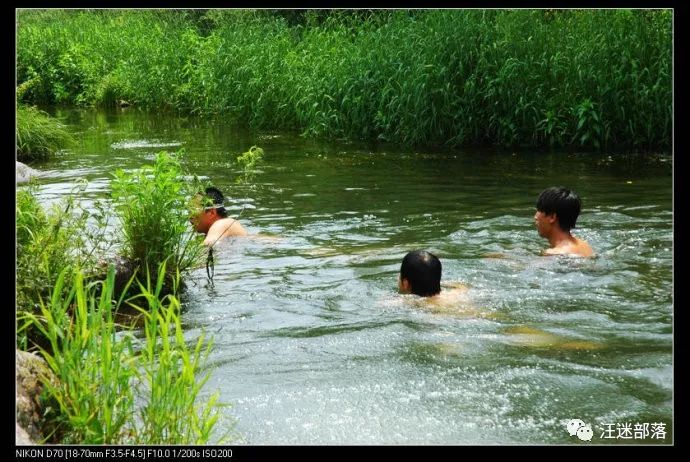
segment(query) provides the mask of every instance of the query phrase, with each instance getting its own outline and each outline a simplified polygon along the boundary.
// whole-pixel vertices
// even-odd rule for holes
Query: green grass
[[[123,303],[122,299],[114,300],[115,273],[112,267],[105,280],[86,285],[82,272],[77,272],[72,284],[64,291],[65,273],[60,274],[48,303],[41,303],[41,314],[27,314],[25,318],[39,329],[50,342],[51,349],[41,349],[41,353],[58,380],[54,382],[46,381],[44,401],[55,403],[55,408],[48,410],[48,425],[56,428],[49,442],[79,444],[204,444],[209,442],[219,415],[218,394],[214,394],[203,404],[199,392],[208,379],[208,374],[197,381],[197,376],[212,346],[200,337],[190,350],[183,336],[179,317],[180,303],[174,296],[163,297],[161,291],[165,269],[158,271],[161,277],[156,281],[147,280],[145,284],[139,283],[141,295],[125,302],[142,311],[145,315],[144,344],[139,346],[133,327],[119,326],[114,322],[114,313]]]
[[[58,275],[64,271],[68,284],[77,268],[84,269],[90,279],[105,278],[104,256],[110,254],[111,247],[116,244],[125,263],[117,277],[119,294],[127,280],[135,273],[146,276],[150,270],[155,281],[158,277],[157,270],[166,261],[165,290],[178,292],[182,284],[175,284],[175,275],[200,264],[203,248],[200,237],[192,232],[189,222],[189,200],[197,190],[193,184],[184,181],[180,165],[175,156],[162,152],[157,156],[154,164],[130,172],[116,171],[112,183],[112,204],[119,227],[115,236],[105,236],[112,214],[105,211],[102,201],[95,201],[87,210],[78,205],[72,193],[46,213],[35,197],[35,184],[17,191],[16,227],[17,231],[17,312],[37,313],[41,299],[45,299],[55,284]],[[18,345],[25,349],[35,344],[46,348],[45,339],[33,328],[19,326]]]
[[[85,232],[88,215],[77,213],[74,198],[69,196],[46,212],[35,197],[35,186],[31,185],[17,191],[16,225],[17,237],[16,284],[16,310],[20,315],[25,312],[34,313],[38,312],[41,299],[48,297],[56,282],[59,274],[63,273],[63,278],[70,281],[77,266],[85,266],[94,265],[97,257],[93,247],[88,242],[89,233]],[[45,339],[32,328],[20,328],[18,332],[18,345],[26,349],[34,343],[45,345]]]
[[[72,136],[63,125],[43,112],[35,108],[19,105],[17,109],[17,130],[16,134],[17,160],[25,162],[40,159],[45,159],[53,155],[60,150],[70,146],[74,141]]]
[[[17,191],[17,340],[19,348],[39,350],[58,379],[54,382],[45,381],[46,394],[43,398],[48,442],[76,444],[204,444],[210,441],[219,415],[218,394],[210,396],[206,404],[201,404],[202,388],[210,376],[198,377],[212,346],[202,336],[189,346],[185,340],[179,316],[181,307],[177,294],[181,285],[180,273],[196,262],[203,248],[198,237],[189,232],[187,200],[195,189],[183,181],[179,163],[174,156],[160,152],[155,163],[132,172],[117,171],[112,184],[114,205],[125,237],[122,251],[137,264],[138,280],[131,278],[124,288],[118,287],[114,266],[109,265],[106,275],[100,275],[97,263],[109,247],[103,244],[108,216],[100,202],[91,205],[91,210],[82,210],[71,195],[47,212],[38,202],[33,184]],[[137,340],[133,326],[118,325],[114,319],[132,319],[131,312],[139,312],[143,322],[144,340]],[[87,226],[90,217],[97,221]]]
[[[85,287],[82,274],[77,272],[72,288],[67,292],[63,291],[64,273],[57,279],[49,304],[42,304],[40,315],[28,314],[27,319],[50,341],[50,349],[41,349],[42,356],[56,376],[57,382],[45,382],[46,392],[59,408],[53,411],[57,433],[64,443],[110,444],[127,439],[129,430],[124,426],[130,417],[134,401],[131,381],[136,374],[131,336],[125,336],[116,340],[116,331],[112,316],[111,298],[114,276],[111,272],[99,297],[91,287]]]
[[[235,183],[248,184],[252,183],[256,172],[256,167],[263,162],[264,152],[262,148],[257,146],[251,146],[248,150],[236,157],[236,163],[242,167],[243,173],[236,178]]]
[[[121,251],[124,257],[140,268],[140,275],[151,271],[153,280],[158,279],[157,268],[167,260],[166,290],[173,290],[173,278],[176,273],[185,271],[199,264],[203,248],[200,237],[192,233],[190,228],[188,201],[197,191],[189,184],[184,181],[180,164],[175,155],[161,152],[156,156],[155,163],[130,172],[119,170],[115,172],[111,187],[114,208],[119,221],[123,245]]]
[[[253,169],[263,158],[264,153],[263,149],[257,146],[251,146],[249,150],[236,157],[236,162],[240,165],[247,171]]]
[[[19,11],[18,18],[17,72],[24,102],[106,105],[122,99],[142,107],[215,115],[255,128],[297,130],[308,136],[382,140],[406,145],[441,144],[452,146],[487,143],[515,146],[564,147],[599,150],[621,147],[642,150],[670,149],[672,118],[672,10],[491,10],[273,11],[267,10],[147,11]]]
[[[145,317],[145,333],[146,343],[141,356],[147,393],[147,402],[142,411],[141,419],[143,424],[138,433],[140,438],[150,444],[205,444],[210,440],[214,426],[219,418],[217,412],[218,394],[212,395],[206,405],[200,406],[196,404],[202,388],[209,378],[208,374],[197,381],[196,373],[203,365],[210,351],[211,342],[205,344],[203,335],[199,338],[191,352],[187,347],[180,320],[180,304],[178,299],[170,295],[162,297],[164,269],[158,272],[159,277],[154,289],[149,278],[145,286],[140,283],[141,297],[146,300],[146,308],[139,308]]]

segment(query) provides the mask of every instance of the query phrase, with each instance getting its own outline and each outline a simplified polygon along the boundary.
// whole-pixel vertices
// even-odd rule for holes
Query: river
[[[152,162],[156,151],[184,149],[183,164],[188,173],[208,178],[228,196],[228,210],[255,236],[219,242],[212,285],[203,267],[187,275],[183,320],[190,343],[204,330],[215,342],[205,371],[212,373],[203,393],[219,391],[225,407],[218,431],[233,429],[237,443],[253,444],[670,444],[673,430],[673,260],[672,157],[659,155],[645,157],[564,152],[540,153],[481,148],[456,151],[438,148],[407,149],[376,143],[306,140],[292,133],[243,131],[223,122],[126,110],[50,109],[79,139],[75,146],[49,161],[31,165],[46,172],[37,194],[46,205],[69,193],[81,177],[89,181],[81,201],[107,200],[112,170],[131,169]],[[538,192],[554,184],[573,188],[583,199],[583,209],[573,233],[589,242],[598,256],[592,259],[539,256],[548,243],[537,235],[533,220]],[[412,249],[427,249],[442,259],[444,283],[460,282],[470,287],[463,302],[446,310],[431,309],[410,295],[398,295],[396,278],[403,256]],[[233,159],[254,144],[266,153],[253,175],[246,178]],[[576,418],[593,427],[591,443],[569,434],[565,423]]]

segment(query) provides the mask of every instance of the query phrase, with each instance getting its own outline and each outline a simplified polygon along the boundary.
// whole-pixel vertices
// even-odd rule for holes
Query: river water
[[[672,159],[668,156],[610,156],[571,152],[535,153],[477,148],[459,152],[442,149],[403,149],[380,144],[305,140],[293,134],[239,130],[226,123],[125,110],[52,110],[80,142],[51,161],[32,165],[47,173],[40,183],[38,195],[46,205],[69,193],[80,178],[89,180],[81,201],[107,200],[112,170],[119,168],[132,169],[151,162],[158,151],[184,149],[183,164],[190,174],[206,177],[227,194],[230,212],[256,237],[228,239],[217,245],[214,284],[209,284],[203,267],[187,275],[183,320],[190,343],[204,331],[215,340],[206,371],[212,373],[203,393],[219,391],[225,407],[218,431],[232,430],[238,443],[256,444],[656,444],[673,442],[673,282]],[[534,205],[540,190],[557,184],[573,188],[583,199],[583,211],[573,232],[588,241],[598,255],[592,259],[539,256],[546,244],[533,227]],[[439,309],[397,292],[397,275],[403,255],[413,249],[427,249],[442,259],[444,283],[461,282],[470,288],[458,303]],[[263,148],[266,156],[252,176],[246,177],[233,159],[254,144]],[[565,429],[569,419],[580,419],[592,428],[592,443],[586,443]]]

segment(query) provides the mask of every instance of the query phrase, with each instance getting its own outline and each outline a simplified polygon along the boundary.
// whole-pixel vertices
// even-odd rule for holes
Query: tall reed
[[[197,381],[197,373],[203,366],[211,345],[200,336],[191,352],[184,338],[179,316],[180,303],[174,296],[160,297],[165,268],[158,270],[159,279],[152,283],[150,278],[140,285],[144,308],[134,299],[126,301],[145,314],[145,340],[142,346],[138,345],[133,326],[116,326],[113,315],[123,303],[122,298],[114,300],[115,270],[111,267],[105,280],[85,285],[83,273],[77,272],[74,282],[67,291],[63,290],[65,272],[59,275],[49,303],[42,303],[40,314],[27,313],[26,318],[36,326],[50,342],[51,348],[39,350],[58,379],[55,383],[45,380],[45,401],[58,403],[49,422],[57,428],[52,442],[90,444],[159,444],[163,443],[204,444],[210,441],[219,416],[218,393],[212,395],[205,404],[200,402],[201,389],[208,379],[208,374]]]
[[[20,12],[18,28],[18,82],[26,87],[23,99],[32,102],[68,102],[78,104],[109,104],[121,98],[143,107],[219,115],[256,128],[300,130],[304,135],[382,140],[406,144],[445,144],[451,146],[489,143],[532,146],[570,146],[585,149],[608,149],[617,146],[640,149],[669,149],[672,123],[672,10],[620,10],[465,10],[307,11],[296,15],[286,11],[214,10],[193,13],[183,11],[58,11],[50,17],[39,10]]]

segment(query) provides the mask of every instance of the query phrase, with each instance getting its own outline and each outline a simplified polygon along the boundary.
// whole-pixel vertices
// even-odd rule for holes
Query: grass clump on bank
[[[153,281],[158,279],[157,269],[166,261],[165,291],[178,291],[173,283],[176,275],[199,264],[203,249],[200,237],[192,233],[189,224],[189,208],[187,202],[195,192],[188,183],[184,181],[180,164],[176,157],[166,152],[160,152],[156,157],[154,164],[129,172],[119,170],[114,173],[114,178],[111,184],[114,208],[118,218],[123,239],[122,255],[131,263],[131,268],[139,270],[139,274],[146,278],[150,270]]]
[[[201,388],[208,379],[208,374],[197,382],[196,377],[211,347],[200,336],[191,352],[184,338],[179,316],[180,304],[175,296],[161,296],[165,268],[159,270],[160,279],[140,286],[141,295],[125,302],[145,313],[144,343],[140,346],[131,327],[116,326],[113,315],[124,301],[114,299],[115,273],[111,266],[106,280],[86,285],[82,272],[78,272],[68,290],[63,290],[64,272],[59,276],[49,302],[41,305],[41,315],[29,315],[30,322],[50,341],[51,350],[41,349],[41,353],[58,379],[57,383],[46,382],[44,401],[58,403],[49,415],[49,424],[56,429],[51,442],[90,444],[205,444],[209,441],[218,418],[218,394],[213,394],[205,404],[199,404]]]
[[[121,99],[142,107],[223,116],[256,128],[300,130],[304,135],[390,141],[407,145],[438,144],[452,145],[491,144],[598,149],[621,147],[649,150],[670,148],[672,117],[672,10],[498,10],[272,11],[268,10],[80,11],[20,11],[18,15],[18,82],[25,87],[23,99],[30,102],[111,105]]]
[[[17,108],[16,117],[17,130],[16,135],[17,160],[24,162],[46,159],[60,150],[69,146],[75,141],[72,136],[64,126],[49,116],[44,112],[32,107],[20,105]]]
[[[116,292],[120,296],[128,280],[136,274],[143,280],[148,277],[157,280],[159,267],[166,261],[164,293],[177,293],[182,283],[176,284],[177,275],[199,264],[203,250],[200,237],[193,233],[188,222],[189,212],[188,201],[193,194],[191,185],[184,181],[179,161],[172,155],[162,152],[157,156],[154,164],[131,172],[116,171],[112,184],[113,207],[119,226],[115,233],[108,233],[108,222],[112,215],[104,209],[104,204],[98,201],[86,210],[80,207],[71,195],[56,205],[47,213],[38,202],[33,184],[17,191],[16,227],[17,231],[17,289],[16,310],[20,317],[27,313],[37,314],[41,300],[45,300],[54,286],[59,274],[63,273],[68,286],[77,268],[84,271],[90,280],[104,279],[108,260],[117,265]],[[31,327],[20,323],[18,327],[18,347],[29,350],[34,344],[46,348],[45,339]],[[111,247],[117,244],[119,256],[112,257]],[[132,296],[138,288],[130,286]]]
[[[200,239],[189,231],[189,204],[192,188],[184,180],[179,162],[175,156],[162,152],[157,155],[154,164],[131,172],[116,171],[112,184],[113,202],[122,235],[120,252],[132,265],[128,274],[120,274],[121,266],[107,265],[107,274],[102,274],[102,259],[113,239],[105,239],[108,215],[100,202],[93,204],[88,211],[80,209],[71,196],[47,214],[38,202],[33,185],[17,191],[17,339],[19,348],[39,351],[57,378],[56,382],[45,381],[45,429],[51,433],[47,438],[51,443],[110,444],[206,444],[213,436],[214,427],[219,417],[217,393],[200,405],[201,391],[209,376],[198,377],[211,348],[202,335],[190,348],[182,332],[179,299],[175,296],[181,287],[180,273],[197,263],[203,249]],[[139,341],[134,332],[136,320],[129,315],[139,313],[145,338]],[[133,320],[126,325],[118,324],[121,319]]]
[[[47,214],[36,199],[34,186],[17,190],[16,227],[16,308],[19,318],[25,313],[38,313],[41,299],[46,299],[54,287],[59,275],[63,273],[63,279],[70,281],[78,267],[90,267],[95,266],[96,253],[88,242],[88,236],[85,232],[88,215],[75,213],[74,197],[70,196],[54,206]],[[18,346],[26,350],[35,343],[45,346],[45,339],[33,329],[20,323],[17,334]]]
[[[195,376],[210,352],[211,343],[204,345],[204,335],[198,339],[192,351],[187,348],[180,320],[180,301],[172,295],[162,296],[165,262],[154,287],[148,278],[146,286],[140,284],[141,296],[146,302],[144,308],[138,308],[146,316],[144,329],[146,341],[141,358],[146,379],[147,405],[143,408],[141,436],[148,444],[204,444],[208,442],[218,418],[216,410],[218,402],[218,394],[212,395],[205,406],[197,407],[196,402],[202,387],[209,378],[208,374],[198,381]]]

